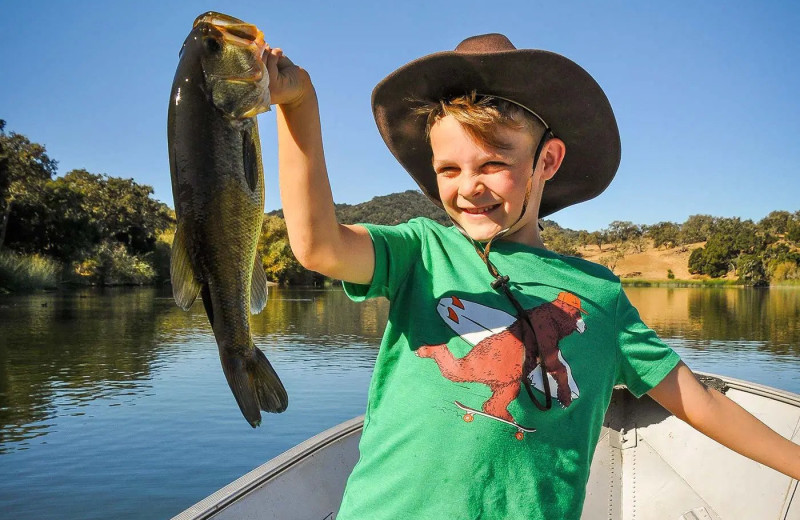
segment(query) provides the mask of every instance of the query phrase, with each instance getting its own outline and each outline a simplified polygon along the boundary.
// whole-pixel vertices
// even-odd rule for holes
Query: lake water
[[[201,304],[184,313],[176,307],[167,288],[103,290],[0,298],[0,504],[4,517],[19,519],[167,519],[248,471],[311,436],[363,412],[369,378],[388,311],[387,301],[352,304],[340,290],[273,289],[265,312],[253,318],[254,339],[276,367],[290,395],[290,408],[281,415],[265,415],[261,428],[251,429],[242,417],[222,374],[215,344]],[[694,369],[744,379],[800,393],[800,288],[645,288],[627,287],[626,291],[644,318]]]

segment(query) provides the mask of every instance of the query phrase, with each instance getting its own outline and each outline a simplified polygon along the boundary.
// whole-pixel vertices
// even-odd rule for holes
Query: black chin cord
[[[539,358],[538,366],[540,367],[545,398],[545,405],[541,404],[535,396],[531,388],[531,383],[524,373],[521,381],[534,405],[541,411],[546,411],[552,408],[552,397],[550,391],[550,385],[544,359],[540,354],[538,339],[535,330],[527,312],[513,295],[509,287],[509,277],[500,274],[496,268],[489,260],[489,254],[493,240],[501,237],[510,231],[525,215],[532,186],[529,179],[521,212],[516,221],[509,227],[496,233],[483,248],[460,226],[453,220],[454,225],[472,244],[478,254],[484,262],[490,274],[495,280],[490,284],[493,289],[505,295],[515,308],[518,320],[522,326],[527,325],[533,337],[531,348],[534,359]],[[533,162],[534,171],[545,143],[554,136],[549,126],[545,130],[538,143]],[[523,332],[521,339],[523,346],[524,357],[523,362],[523,372],[526,365],[525,360],[528,354],[524,334]],[[541,223],[538,223],[540,229],[542,229]]]
[[[540,353],[538,341],[535,330],[528,314],[512,293],[509,287],[509,277],[500,274],[496,268],[490,261],[488,256],[491,246],[490,240],[483,251],[475,241],[471,240],[476,251],[483,260],[494,280],[490,285],[493,289],[505,295],[515,308],[518,320],[522,326],[527,326],[533,336],[532,355],[539,358],[538,366],[540,367],[545,398],[545,405],[541,404],[532,392],[531,383],[523,372],[522,383],[530,399],[539,410],[546,411],[552,408],[552,399],[549,380],[544,358]],[[524,353],[523,368],[526,366],[525,360],[527,356],[527,347],[524,336],[520,338],[523,344]]]

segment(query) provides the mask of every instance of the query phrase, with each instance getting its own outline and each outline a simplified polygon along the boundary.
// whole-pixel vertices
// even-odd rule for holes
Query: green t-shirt
[[[371,285],[344,284],[345,290],[356,301],[383,295],[391,301],[389,317],[371,382],[358,462],[349,479],[337,520],[388,519],[579,519],[591,462],[614,384],[624,383],[638,397],[657,385],[676,365],[680,358],[644,324],[622,290],[619,280],[608,269],[590,262],[507,241],[494,242],[489,257],[501,274],[510,276],[512,291],[532,321],[536,340],[516,317],[514,307],[505,296],[490,287],[492,277],[471,244],[455,229],[421,218],[396,226],[367,226],[375,248],[375,271]],[[548,368],[553,406],[548,412],[537,410],[520,381],[532,374],[533,394],[544,403],[541,372],[530,354],[530,342],[536,341]]]

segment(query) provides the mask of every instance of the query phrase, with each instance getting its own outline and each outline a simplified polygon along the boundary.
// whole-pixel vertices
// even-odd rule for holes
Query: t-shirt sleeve
[[[372,280],[369,284],[357,284],[343,281],[344,292],[354,301],[361,301],[371,298],[381,296],[391,299],[413,268],[414,263],[421,261],[422,235],[422,225],[413,220],[407,223],[390,226],[363,224],[372,239],[375,255],[375,268]]]
[[[616,384],[625,384],[632,393],[638,398],[659,384],[663,379],[680,361],[680,357],[648,327],[643,323],[636,308],[631,304],[625,293],[620,285],[617,304],[616,321],[617,347],[617,363]]]

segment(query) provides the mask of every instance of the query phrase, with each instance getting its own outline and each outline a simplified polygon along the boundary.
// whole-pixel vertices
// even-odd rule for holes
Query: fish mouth
[[[234,17],[220,13],[211,11],[198,16],[193,23],[193,28],[203,25],[212,26],[222,33],[223,38],[228,42],[239,45],[246,46],[255,45],[263,51],[266,46],[263,33],[255,25],[247,23]]]
[[[208,36],[212,37],[218,41],[220,45],[225,44],[233,45],[250,50],[262,63],[268,46],[264,39],[264,34],[256,25],[248,23],[234,17],[211,11],[197,17],[193,24],[193,29],[198,27]],[[232,81],[260,81],[263,71],[258,67],[252,67],[241,75],[218,77]]]
[[[270,109],[269,90],[268,91],[269,78],[266,71],[266,56],[269,45],[265,42],[263,32],[254,24],[247,23],[237,18],[217,12],[209,11],[197,17],[194,22],[193,29],[201,33],[205,42],[216,51],[224,47],[234,47],[251,56],[245,63],[249,63],[249,67],[243,70],[204,70],[207,82],[211,87],[213,103],[229,117],[236,119],[248,119]],[[254,98],[243,93],[252,92],[251,87],[262,93]],[[217,90],[221,92],[218,97]]]

